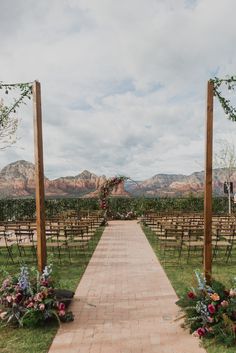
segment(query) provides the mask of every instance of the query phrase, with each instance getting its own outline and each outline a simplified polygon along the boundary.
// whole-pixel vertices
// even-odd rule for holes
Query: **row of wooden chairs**
[[[101,225],[102,219],[99,215],[94,214],[82,219],[69,218],[64,220],[59,217],[56,219],[47,219],[45,226],[45,233],[47,250],[51,252],[58,257],[61,263],[63,253],[68,254],[71,262],[71,256],[73,252],[81,251],[85,252],[89,245],[93,240],[97,228]],[[0,224],[0,255],[8,261],[13,262],[16,255],[13,249],[17,249],[19,258],[32,256],[36,260],[37,246],[37,237],[36,224],[35,220],[27,220],[29,221],[15,222],[4,222]]]
[[[151,213],[144,216],[143,220],[145,224],[149,226],[154,233],[158,244],[165,257],[170,256],[170,250],[172,250],[178,260],[181,260],[184,251],[187,251],[187,261],[194,255],[198,255],[202,257],[203,253],[204,239],[204,223],[203,216],[199,214],[192,214],[172,215]],[[236,217],[220,216],[214,216],[213,218],[212,237],[213,259],[217,259],[220,255],[224,255],[224,258],[227,263],[232,256],[236,241]]]

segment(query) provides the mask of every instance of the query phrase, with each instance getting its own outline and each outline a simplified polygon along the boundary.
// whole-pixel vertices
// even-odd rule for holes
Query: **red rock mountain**
[[[114,196],[128,196],[132,195],[137,196],[183,196],[191,193],[199,195],[203,194],[204,172],[196,172],[188,176],[184,175],[164,174],[158,174],[149,179],[141,182],[133,183],[129,181],[124,184],[120,184],[118,188],[112,192]],[[52,180],[45,177],[45,191],[47,196],[58,197],[62,196],[67,197],[97,197],[99,186],[105,182],[106,176],[98,176],[85,170],[83,172],[75,176],[62,177]],[[35,172],[33,164],[24,160],[20,160],[5,166],[0,173],[0,197],[22,197],[34,195],[35,189],[35,183],[34,178]],[[224,170],[217,168],[214,172],[214,192],[219,195],[223,193],[223,184],[225,180],[224,174]],[[232,178],[236,192],[236,170]]]
[[[203,195],[204,191],[204,172],[202,171],[200,172],[195,172],[190,175],[186,175],[164,174],[158,174],[149,179],[139,183],[139,187],[134,188],[133,193],[137,195],[144,195],[152,197],[171,196],[175,197],[178,196],[186,196],[191,193],[195,195]],[[223,169],[215,169],[213,172],[213,191],[215,195],[223,195],[223,185],[226,180],[225,173]],[[231,179],[234,185],[234,193],[236,190],[236,170]]]
[[[34,195],[35,189],[35,171],[34,164],[23,160],[21,160],[10,164],[3,168],[0,173],[0,196],[5,197],[10,196],[17,197]],[[45,177],[45,192],[47,196],[71,196],[69,195],[79,196],[95,190],[99,187],[99,185],[105,181],[105,176],[98,177],[86,170],[76,176],[62,177],[54,180],[50,180]]]

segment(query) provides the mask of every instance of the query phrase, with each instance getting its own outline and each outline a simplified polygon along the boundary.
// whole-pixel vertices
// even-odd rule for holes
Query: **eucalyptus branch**
[[[24,100],[26,97],[31,100],[32,90],[32,83],[28,83],[8,84],[4,84],[0,81],[0,89],[5,89],[5,94],[9,94],[9,90],[16,89],[20,89],[21,93],[19,98],[14,100],[14,103],[9,107],[3,106],[5,107],[0,107],[0,124],[4,125],[3,124],[3,121],[7,119],[9,117],[10,113],[15,112],[17,107],[18,109],[21,104],[25,104]]]
[[[16,137],[16,133],[18,125],[18,118],[10,114],[14,112],[19,108],[21,104],[26,104],[25,101],[26,98],[31,99],[32,93],[32,89],[33,83],[23,83],[7,84],[0,81],[0,88],[7,96],[10,90],[18,90],[17,93],[18,97],[13,99],[13,100],[10,104],[6,105],[3,100],[0,100],[0,150],[7,148],[11,145],[15,143],[17,139]]]
[[[231,77],[223,79],[220,79],[216,77],[215,78],[210,80],[214,85],[214,95],[218,98],[225,113],[228,117],[228,119],[232,121],[236,121],[236,108],[235,108],[231,105],[230,100],[229,100],[224,97],[223,96],[220,90],[220,86],[223,84],[225,84],[227,86],[228,90],[234,90],[236,85],[236,76],[231,76]]]
[[[10,107],[6,114],[6,116],[10,116],[8,115],[12,112],[15,112],[15,109],[19,107],[21,103],[25,103],[23,102],[25,97],[29,97],[27,98],[31,99],[32,89],[30,86],[25,92],[23,92],[19,99],[14,101],[13,105]]]

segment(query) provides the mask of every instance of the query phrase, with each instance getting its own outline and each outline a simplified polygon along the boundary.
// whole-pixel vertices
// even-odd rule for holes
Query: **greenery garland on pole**
[[[31,99],[33,83],[23,83],[7,84],[0,81],[0,90],[3,90],[6,95],[8,95],[10,91],[18,89],[20,92],[18,98],[14,98],[13,102],[7,106],[2,99],[0,102],[0,133],[1,141],[6,144],[6,138],[8,138],[9,145],[13,144],[16,141],[13,139],[11,139],[11,135],[15,134],[18,124],[17,118],[10,117],[12,113],[16,113],[16,111],[20,106],[22,104],[26,104],[25,101],[26,98]]]
[[[222,94],[220,90],[221,84],[225,84],[229,91],[230,90],[234,90],[236,85],[236,76],[232,76],[228,78],[222,79],[215,77],[216,78],[210,80],[210,82],[213,82],[214,88],[214,95],[218,98],[225,113],[228,117],[229,120],[236,122],[236,108],[235,108],[231,105],[230,100],[225,98]]]
[[[100,187],[99,196],[99,204],[100,208],[104,211],[104,223],[107,224],[107,215],[109,208],[108,198],[112,192],[114,188],[115,188],[121,183],[129,179],[128,177],[124,176],[116,176],[118,177],[113,177],[106,180],[104,184]]]

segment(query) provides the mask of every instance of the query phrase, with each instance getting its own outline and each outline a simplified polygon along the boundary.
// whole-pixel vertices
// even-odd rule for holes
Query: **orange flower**
[[[221,299],[220,298],[218,294],[216,293],[212,294],[211,293],[210,297],[213,301],[217,301]]]

